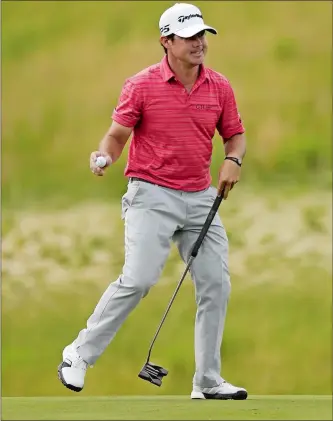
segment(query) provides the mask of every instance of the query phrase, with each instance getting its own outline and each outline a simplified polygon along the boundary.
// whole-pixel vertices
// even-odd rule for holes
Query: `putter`
[[[194,259],[197,255],[198,251],[222,201],[224,193],[224,188],[217,196],[208,215],[197,240],[193,248],[188,262],[184,272],[172,296],[150,345],[146,362],[138,375],[142,379],[147,381],[157,386],[161,386],[163,377],[164,377],[168,374],[168,370],[149,361],[153,347],[159,333],[168,313],[175,298],[187,274]]]

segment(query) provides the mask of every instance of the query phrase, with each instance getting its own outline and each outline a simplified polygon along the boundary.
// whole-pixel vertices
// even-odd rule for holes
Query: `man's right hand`
[[[105,169],[110,166],[112,162],[111,157],[107,154],[99,151],[95,151],[91,153],[90,158],[90,168],[93,173],[94,174],[98,176],[103,176],[105,172]],[[96,165],[96,159],[101,156],[102,156],[106,159],[106,163],[105,167],[102,168]]]

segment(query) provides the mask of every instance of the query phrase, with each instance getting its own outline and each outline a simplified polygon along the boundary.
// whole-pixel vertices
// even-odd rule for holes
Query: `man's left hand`
[[[227,199],[229,193],[237,182],[239,181],[241,172],[241,167],[235,162],[231,160],[225,160],[220,168],[219,172],[218,191],[220,194],[224,189],[223,199]]]

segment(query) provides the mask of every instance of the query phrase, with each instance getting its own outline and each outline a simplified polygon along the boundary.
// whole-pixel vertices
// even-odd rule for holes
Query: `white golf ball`
[[[105,157],[104,156],[101,156],[97,157],[97,158],[95,162],[98,167],[102,168],[106,166],[107,162]]]

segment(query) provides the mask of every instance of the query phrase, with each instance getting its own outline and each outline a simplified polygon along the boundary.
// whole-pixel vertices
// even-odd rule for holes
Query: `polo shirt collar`
[[[176,77],[174,73],[171,69],[168,62],[167,55],[165,55],[162,60],[160,64],[160,68],[162,77],[164,82],[167,82],[173,78],[177,78]],[[208,74],[206,70],[204,65],[202,64],[200,67],[200,73],[197,82],[199,82],[203,81],[208,78]]]

